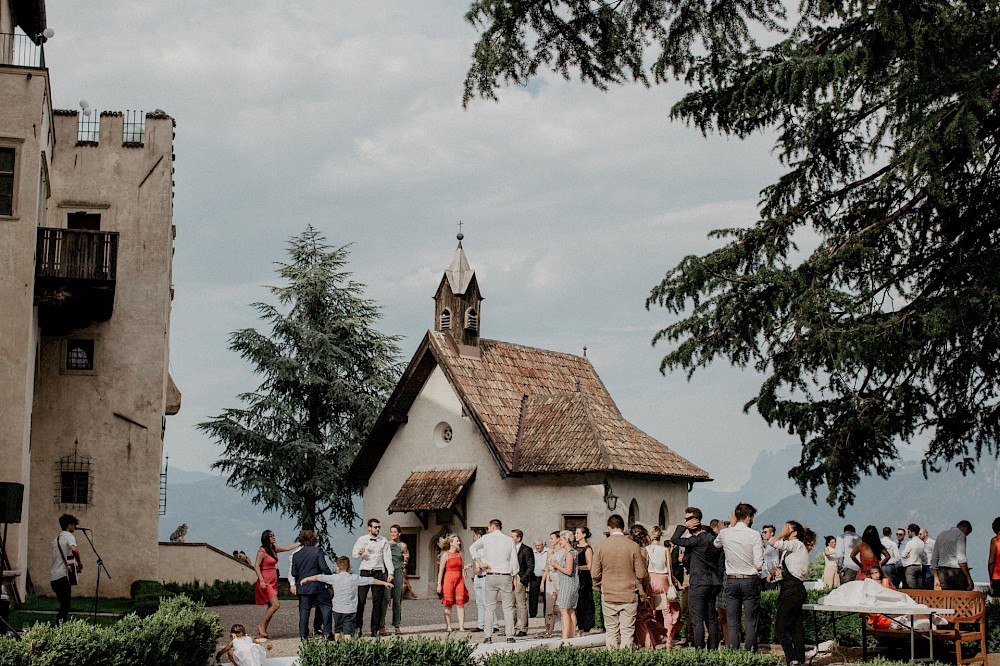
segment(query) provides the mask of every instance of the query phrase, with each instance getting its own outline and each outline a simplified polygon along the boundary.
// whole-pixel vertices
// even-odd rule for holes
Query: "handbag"
[[[674,584],[674,578],[672,574],[672,563],[669,549],[668,548],[666,560],[668,572],[667,572],[669,584],[666,591],[665,596],[667,602],[676,602],[678,598],[678,592]],[[662,610],[667,606],[665,604],[664,608],[657,608],[658,610]]]
[[[76,563],[73,555],[71,554],[67,556],[58,537],[57,538],[57,543],[67,568],[69,585],[74,586],[78,585],[78,579]]]

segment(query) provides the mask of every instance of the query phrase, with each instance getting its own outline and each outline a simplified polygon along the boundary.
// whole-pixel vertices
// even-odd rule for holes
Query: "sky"
[[[658,363],[669,347],[650,345],[655,332],[671,321],[667,311],[643,306],[650,289],[686,255],[706,253],[717,246],[709,230],[753,223],[759,191],[781,172],[767,135],[744,140],[710,137],[669,118],[669,108],[685,92],[681,85],[620,87],[605,93],[545,72],[525,88],[505,88],[498,102],[479,100],[462,109],[463,83],[477,31],[464,20],[465,3],[423,0],[363,3],[322,0],[211,3],[189,0],[129,2],[47,0],[48,23],[56,34],[45,46],[55,108],[76,109],[83,98],[96,110],[164,110],[176,119],[174,288],[170,371],[183,396],[181,413],[168,418],[165,445],[171,467],[206,472],[223,449],[194,426],[230,407],[259,381],[227,344],[232,331],[260,325],[250,303],[274,300],[264,286],[276,283],[275,263],[285,260],[286,241],[312,224],[335,246],[350,245],[350,271],[383,310],[380,331],[400,336],[405,361],[433,322],[433,294],[454,250],[461,220],[466,252],[485,298],[481,314],[482,337],[588,355],[627,419],[700,466],[714,477],[713,490],[732,490],[743,484],[759,451],[781,449],[796,440],[741,407],[756,393],[759,377],[719,363],[687,380],[683,372],[660,375]]]

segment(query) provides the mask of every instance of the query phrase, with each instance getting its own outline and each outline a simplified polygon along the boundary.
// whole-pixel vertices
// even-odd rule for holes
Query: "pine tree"
[[[789,474],[814,501],[820,487],[843,513],[862,474],[891,475],[901,442],[924,446],[924,474],[950,462],[967,472],[987,453],[997,456],[1000,431],[1000,282],[998,247],[1000,99],[1000,7],[996,0],[803,0],[793,17],[780,0],[558,0],[476,0],[466,18],[483,29],[466,82],[466,104],[475,96],[493,97],[502,81],[523,84],[543,66],[601,88],[633,81],[645,85],[677,79],[693,87],[673,108],[670,115],[702,130],[744,137],[757,132],[774,132],[776,153],[787,172],[762,192],[758,219],[712,234],[723,242],[706,256],[688,256],[651,290],[645,307],[660,306],[681,318],[658,332],[653,341],[671,344],[660,371],[683,369],[689,374],[720,358],[764,374],[759,391],[745,406],[801,439],[803,454]]]
[[[381,315],[376,303],[364,298],[364,285],[352,281],[346,271],[348,247],[331,248],[312,226],[288,243],[289,263],[280,263],[278,271],[284,285],[269,287],[279,304],[253,303],[270,330],[269,336],[252,328],[233,332],[229,347],[252,365],[263,381],[255,391],[238,395],[242,408],[225,409],[222,414],[198,426],[226,447],[224,455],[212,466],[230,475],[227,484],[251,495],[254,503],[296,518],[301,528],[315,530],[322,539],[331,521],[350,526],[355,519],[352,492],[345,475],[392,389],[399,374],[397,337],[380,334],[374,327]]]

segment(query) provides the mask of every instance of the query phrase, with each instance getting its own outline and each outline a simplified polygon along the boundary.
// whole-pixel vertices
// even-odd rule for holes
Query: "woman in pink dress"
[[[674,577],[672,571],[672,545],[662,545],[662,531],[657,525],[649,530],[649,543],[645,548],[648,558],[648,569],[650,580],[651,595],[665,595],[672,582],[676,591],[682,587]],[[678,627],[681,607],[677,599],[670,601],[663,597],[666,607],[655,611],[655,616],[661,621],[666,633],[667,650],[671,648],[673,636]]]
[[[267,605],[262,621],[257,626],[258,637],[270,638],[267,632],[268,625],[275,612],[280,608],[277,585],[278,578],[277,571],[277,553],[288,551],[298,547],[298,543],[285,546],[277,546],[274,532],[267,530],[261,534],[261,546],[257,552],[254,567],[257,577],[257,583],[254,588],[256,605]]]
[[[442,550],[439,560],[440,564],[437,582],[437,591],[444,607],[444,617],[447,631],[452,631],[451,610],[452,606],[457,606],[457,612],[459,631],[465,631],[464,625],[465,617],[464,606],[469,600],[469,595],[464,582],[464,568],[462,554],[462,545],[460,539],[457,535],[452,534],[442,538],[439,545]]]

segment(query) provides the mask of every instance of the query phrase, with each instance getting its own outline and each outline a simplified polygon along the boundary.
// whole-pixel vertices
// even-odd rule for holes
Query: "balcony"
[[[116,282],[118,233],[41,227],[37,234],[34,302],[39,309],[39,323],[47,334],[54,335],[110,319],[113,312]]]
[[[41,69],[45,68],[44,50],[41,44],[35,44],[27,35],[11,33],[0,33],[0,66],[8,66]]]

